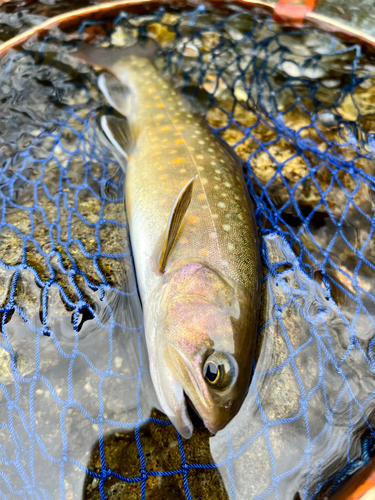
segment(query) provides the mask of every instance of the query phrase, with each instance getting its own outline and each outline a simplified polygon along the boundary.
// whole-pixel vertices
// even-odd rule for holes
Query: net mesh
[[[189,498],[257,498],[318,498],[370,457],[373,432],[371,419],[374,390],[374,187],[374,66],[358,45],[349,44],[318,30],[289,30],[273,24],[267,17],[236,12],[225,15],[201,7],[188,13],[160,10],[141,16],[123,13],[112,23],[84,22],[77,32],[64,33],[57,30],[41,42],[29,41],[20,52],[10,52],[4,61],[0,84],[2,108],[0,193],[2,218],[0,226],[1,333],[0,342],[0,498],[119,498],[120,493],[128,498],[168,498],[180,493]],[[157,409],[142,332],[142,318],[127,235],[121,170],[98,129],[97,117],[110,111],[97,90],[94,70],[76,62],[72,54],[77,37],[115,46],[129,45],[148,35],[161,45],[157,65],[196,104],[213,130],[241,156],[246,166],[245,175],[263,241],[263,301],[259,334],[260,355],[249,392],[240,414],[224,432],[209,441],[205,430],[199,427],[191,440],[185,442]],[[362,456],[359,441],[367,433]]]

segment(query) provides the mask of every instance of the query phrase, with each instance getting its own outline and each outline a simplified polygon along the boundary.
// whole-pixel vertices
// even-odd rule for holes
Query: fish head
[[[166,284],[160,306],[161,313],[156,328],[155,356],[151,360],[151,372],[158,397],[163,409],[182,436],[187,438],[191,436],[193,427],[187,408],[188,403],[200,417],[206,427],[214,434],[226,426],[238,411],[246,394],[250,379],[255,341],[256,317],[252,326],[251,319],[249,297],[229,280],[213,270],[201,264],[187,264],[173,274]]]

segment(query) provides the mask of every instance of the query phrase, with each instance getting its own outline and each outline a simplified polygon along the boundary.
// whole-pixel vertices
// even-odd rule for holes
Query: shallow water
[[[136,288],[124,211],[123,178],[111,150],[101,136],[96,118],[109,110],[96,87],[96,73],[73,58],[75,32],[67,35],[56,30],[46,42],[31,41],[22,52],[11,51],[3,62],[0,78],[1,123],[0,131],[2,223],[0,227],[2,333],[0,339],[0,492],[4,498],[173,498],[297,498],[315,498],[331,488],[323,485],[360,453],[360,438],[373,432],[374,359],[373,232],[374,207],[373,146],[373,64],[358,48],[316,31],[290,31],[245,14],[228,19],[199,10],[187,16],[160,12],[143,18],[121,17],[111,32],[95,31],[98,42],[109,41],[117,47],[134,43],[140,26],[162,46],[158,66],[183,92],[195,96],[198,83],[205,89],[191,100],[221,137],[230,144],[247,164],[246,177],[255,205],[262,238],[264,276],[257,362],[253,381],[242,409],[228,427],[212,438],[199,422],[191,440],[182,440],[159,410],[148,370],[147,352],[142,333],[142,312]],[[92,26],[80,31],[92,37]]]

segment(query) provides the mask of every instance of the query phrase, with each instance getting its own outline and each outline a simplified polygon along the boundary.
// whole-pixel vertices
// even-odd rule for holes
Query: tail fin
[[[118,63],[131,55],[144,58],[153,58],[157,49],[156,43],[149,38],[146,43],[137,43],[129,47],[123,48],[107,48],[97,47],[81,42],[77,45],[77,51],[75,54],[79,59],[83,59],[89,65],[105,69],[116,75],[116,71],[115,68]]]

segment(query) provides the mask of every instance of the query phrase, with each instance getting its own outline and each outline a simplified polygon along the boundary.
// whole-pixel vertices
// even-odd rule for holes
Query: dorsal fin
[[[100,124],[105,135],[110,142],[122,156],[124,156],[127,160],[134,149],[136,140],[135,133],[126,119],[120,118],[110,115],[101,116]]]
[[[158,269],[162,274],[165,269],[167,260],[176,238],[182,222],[191,200],[192,196],[193,186],[196,176],[194,176],[182,188],[174,204],[170,214],[166,231],[162,250],[160,254]]]

